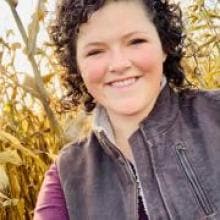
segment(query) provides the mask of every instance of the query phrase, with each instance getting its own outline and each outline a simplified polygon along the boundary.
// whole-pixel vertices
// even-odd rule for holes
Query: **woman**
[[[183,44],[181,14],[177,6],[170,4],[166,1],[154,0],[96,0],[90,1],[62,0],[57,9],[58,13],[56,23],[52,28],[51,35],[56,45],[61,64],[66,68],[68,75],[67,79],[72,88],[72,100],[76,107],[83,103],[87,112],[94,111],[95,118],[91,134],[83,140],[65,147],[60,153],[56,162],[47,173],[40,192],[35,212],[35,219],[112,220],[135,220],[139,219],[164,220],[172,219],[179,220],[220,219],[219,211],[220,207],[220,171],[217,167],[220,163],[220,118],[219,114],[220,106],[220,91],[213,92],[195,91],[186,88],[187,84],[180,63],[182,56],[182,42]]]

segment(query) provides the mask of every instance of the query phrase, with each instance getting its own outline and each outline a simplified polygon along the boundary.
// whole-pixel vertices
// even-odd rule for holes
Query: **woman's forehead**
[[[87,23],[83,23],[80,27],[79,31],[78,38],[86,44],[90,43],[92,41],[96,40],[106,42],[114,41],[114,39],[122,39],[131,34],[132,33],[141,33],[141,32],[145,33],[154,32],[154,26],[151,21],[146,14],[146,13],[141,4],[136,1],[129,1],[129,4],[125,1],[120,1],[116,2],[111,0],[112,3],[105,6],[101,9],[93,14],[89,19]],[[119,24],[120,20],[124,20]]]

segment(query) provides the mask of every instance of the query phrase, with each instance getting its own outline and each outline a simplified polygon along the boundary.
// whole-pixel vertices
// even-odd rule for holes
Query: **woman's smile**
[[[113,80],[112,82],[107,83],[107,85],[109,85],[111,87],[120,89],[127,88],[131,87],[133,85],[137,82],[140,77],[128,77],[126,78]]]

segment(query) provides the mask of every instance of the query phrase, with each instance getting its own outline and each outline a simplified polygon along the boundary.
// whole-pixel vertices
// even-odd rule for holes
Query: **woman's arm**
[[[67,210],[64,196],[57,171],[57,168],[55,164],[52,164],[48,171],[46,172],[45,177],[38,196],[37,202],[34,213],[34,220],[69,220],[68,214]]]

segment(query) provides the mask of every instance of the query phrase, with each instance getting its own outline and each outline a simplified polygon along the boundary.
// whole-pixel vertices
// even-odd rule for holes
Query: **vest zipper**
[[[176,150],[178,158],[180,161],[182,167],[192,187],[197,200],[204,211],[206,215],[210,215],[214,212],[212,207],[205,192],[202,187],[197,176],[196,175],[192,166],[187,156],[186,149],[185,147],[180,144],[179,143],[176,147]]]
[[[108,147],[112,149],[112,151],[116,151],[120,156],[122,158],[123,162],[126,166],[127,173],[129,173],[129,177],[135,182],[135,208],[134,206],[135,212],[135,220],[137,220],[139,219],[138,208],[138,199],[139,191],[137,178],[132,170],[131,166],[128,161],[119,149],[110,142],[104,133],[105,132],[100,132],[101,138],[101,142]]]

